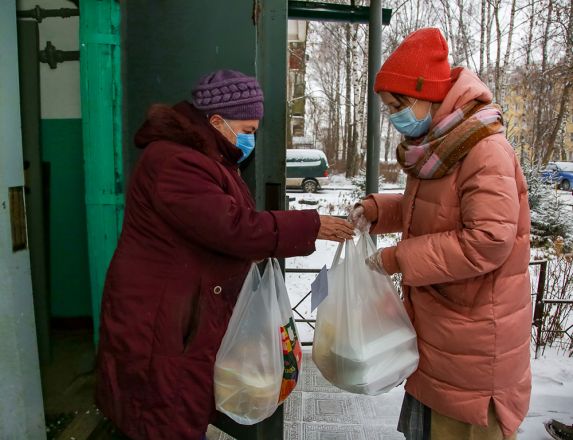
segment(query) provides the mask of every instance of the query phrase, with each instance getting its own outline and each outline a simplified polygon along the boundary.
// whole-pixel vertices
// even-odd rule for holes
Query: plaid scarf
[[[406,173],[420,179],[438,179],[449,173],[458,162],[467,155],[474,146],[483,139],[491,135],[504,132],[503,120],[500,106],[493,104],[486,104],[476,101],[472,101],[461,108],[454,111],[437,124],[425,137],[414,139],[407,138],[397,146],[397,159]]]

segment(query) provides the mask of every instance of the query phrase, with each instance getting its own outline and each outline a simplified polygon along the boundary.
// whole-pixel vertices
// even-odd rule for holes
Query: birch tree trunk
[[[459,13],[458,18],[458,23],[460,30],[461,45],[462,45],[464,56],[466,60],[466,64],[469,68],[471,59],[470,50],[470,44],[469,37],[466,31],[464,16],[464,12],[465,12],[463,0],[457,0],[458,12]],[[475,62],[473,67],[475,71]]]
[[[530,0],[531,12],[529,19],[529,28],[526,47],[526,61],[525,65],[527,69],[531,62],[532,46],[534,29],[535,21],[535,6],[536,2],[534,0]]]
[[[354,155],[352,144],[354,136],[353,131],[354,131],[353,116],[353,104],[352,95],[354,79],[353,76],[353,68],[352,64],[354,60],[353,51],[353,32],[351,23],[348,23],[344,25],[345,27],[345,32],[346,48],[348,64],[346,67],[346,74],[347,78],[346,83],[346,106],[345,123],[347,127],[347,136],[345,145],[346,173],[347,177],[352,177],[352,163],[354,159]]]
[[[493,7],[496,29],[496,55],[495,70],[494,85],[495,89],[494,96],[497,103],[501,103],[501,70],[500,66],[501,60],[501,45],[502,41],[501,32],[501,27],[499,17],[501,0],[495,0]]]
[[[385,162],[388,162],[389,160],[391,144],[392,130],[392,125],[388,119],[387,126],[387,130],[385,143],[384,150],[384,156]]]
[[[490,83],[491,81],[491,71],[490,73],[491,65],[491,29],[492,25],[491,14],[491,4],[490,0],[487,0],[486,23],[486,67],[485,65],[487,81],[485,82]]]
[[[345,39],[344,43],[346,48],[345,53],[345,86],[344,107],[345,113],[343,135],[342,143],[343,147],[343,161],[346,161],[346,168],[348,172],[349,157],[348,152],[350,140],[352,136],[351,107],[351,97],[352,75],[352,64],[351,29],[351,24],[349,23],[344,24]]]
[[[480,38],[479,61],[479,74],[480,78],[483,78],[484,70],[484,63],[485,47],[486,43],[485,39],[486,23],[486,4],[487,0],[481,0],[481,7]]]
[[[503,67],[504,71],[506,69],[509,63],[512,48],[512,44],[514,28],[516,11],[516,6],[517,2],[516,0],[512,0],[512,4],[510,14],[510,18],[508,36],[506,50],[504,58]]]
[[[542,59],[540,77],[540,88],[536,91],[537,95],[536,102],[537,106],[535,114],[533,137],[533,147],[535,150],[535,162],[538,163],[545,156],[544,152],[545,148],[543,143],[546,130],[543,123],[543,111],[544,107],[543,103],[546,87],[545,75],[547,68],[547,57],[548,43],[550,38],[549,33],[551,27],[553,10],[553,0],[549,0],[547,10],[547,15],[545,24],[545,28],[542,40]]]
[[[573,86],[573,60],[570,58],[573,51],[573,2],[570,1],[568,23],[564,37],[565,44],[564,71],[564,86],[560,101],[558,114],[555,123],[547,141],[547,148],[541,162],[545,163],[553,157],[555,150],[557,137],[560,131],[563,127],[565,116],[569,113],[568,108],[570,101],[570,96]],[[560,153],[562,157],[564,152]]]

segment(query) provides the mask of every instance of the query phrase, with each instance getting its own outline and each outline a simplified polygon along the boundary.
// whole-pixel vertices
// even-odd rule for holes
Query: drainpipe
[[[58,17],[63,18],[67,18],[77,16],[79,16],[79,9],[73,8],[49,9],[44,9],[37,5],[36,4],[35,8],[28,10],[17,10],[17,18],[30,18],[35,19],[38,23],[42,22],[44,18]]]
[[[123,216],[124,199],[123,194],[122,125],[121,115],[122,103],[120,43],[120,3],[115,0],[100,0],[80,2],[80,67],[86,203],[88,242],[88,249],[94,329],[94,340],[98,341],[100,307],[105,275],[119,237]]]

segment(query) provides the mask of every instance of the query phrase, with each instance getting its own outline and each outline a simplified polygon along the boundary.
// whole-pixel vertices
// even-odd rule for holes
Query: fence
[[[546,330],[546,320],[548,316],[545,305],[573,305],[573,299],[545,299],[546,292],[548,260],[531,261],[529,266],[539,266],[539,271],[537,287],[534,293],[532,293],[532,299],[534,307],[533,321],[532,325],[535,331],[531,333],[535,347],[535,358],[538,358],[540,350],[544,345],[542,334],[546,332],[557,333],[565,335],[569,338],[569,347],[573,346],[573,324],[562,330]]]
[[[535,359],[539,356],[540,349],[543,345],[543,341],[542,334],[548,330],[545,329],[546,305],[556,304],[569,305],[573,304],[573,299],[568,300],[560,299],[546,299],[545,295],[547,276],[548,260],[530,261],[529,266],[539,266],[539,272],[536,290],[531,294],[533,305],[533,312],[532,328],[533,326],[532,338],[535,345]],[[298,309],[302,304],[312,294],[309,292],[292,308],[296,323],[303,323],[309,325],[314,331],[316,319],[308,319],[303,316]],[[319,273],[321,269],[306,269],[286,268],[285,273]],[[559,331],[552,330],[552,332],[562,333],[569,337],[572,345],[573,343],[573,324],[563,330]],[[302,346],[312,346],[312,342],[304,341]]]

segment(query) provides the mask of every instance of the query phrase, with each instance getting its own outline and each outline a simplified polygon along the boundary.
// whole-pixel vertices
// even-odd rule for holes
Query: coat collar
[[[237,162],[242,155],[242,151],[232,144],[211,125],[205,115],[188,102],[184,101],[172,107],[161,104],[152,105],[148,111],[146,120],[135,136],[135,145],[139,148],[144,148],[151,143],[157,141],[171,141],[194,149],[229,167],[238,169]]]

